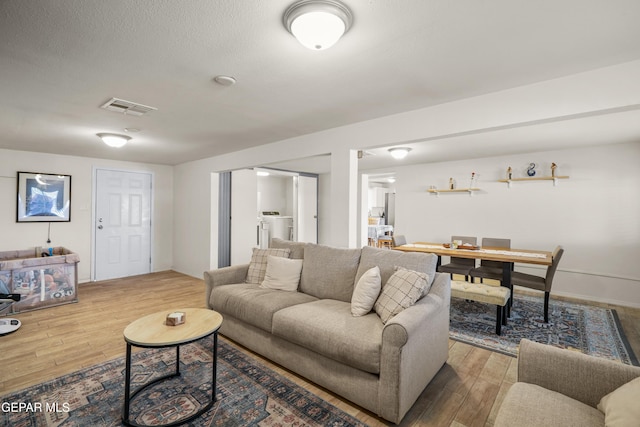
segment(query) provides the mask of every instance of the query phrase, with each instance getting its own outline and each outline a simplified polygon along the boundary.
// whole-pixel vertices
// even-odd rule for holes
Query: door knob
[[[103,230],[103,225],[99,225],[97,228],[101,230],[102,228]]]

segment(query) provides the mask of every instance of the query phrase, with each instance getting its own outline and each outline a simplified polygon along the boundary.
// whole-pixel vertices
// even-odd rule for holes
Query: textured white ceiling
[[[366,120],[629,61],[640,58],[640,2],[636,0],[591,1],[577,0],[482,0],[345,0],[355,15],[354,26],[334,48],[316,53],[300,46],[282,26],[282,13],[293,0],[0,0],[0,148],[56,153],[167,164],[177,164]],[[522,150],[535,131],[531,128],[526,132],[508,129],[496,134],[493,146],[472,143],[472,135],[458,142],[470,146],[465,155],[489,155],[500,150],[501,135],[523,139]],[[159,108],[145,117],[124,116],[98,108],[113,96]],[[142,129],[125,149],[113,150],[103,145],[94,134],[98,132],[121,132],[127,127]],[[452,158],[451,150],[442,149],[435,140],[413,149],[430,151],[431,158]],[[229,88],[215,84],[212,79],[218,74],[233,75],[239,83]],[[638,136],[636,127],[617,124],[621,141]],[[561,132],[561,124],[551,123],[535,130]]]

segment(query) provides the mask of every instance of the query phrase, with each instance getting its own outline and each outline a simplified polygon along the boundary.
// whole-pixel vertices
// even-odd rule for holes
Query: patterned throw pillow
[[[429,282],[427,274],[405,269],[401,267],[396,267],[396,271],[389,279],[382,289],[382,291],[375,304],[374,308],[384,324],[393,317],[405,309],[411,306],[421,297]]]
[[[267,259],[269,255],[288,258],[290,253],[290,249],[276,249],[272,248],[266,249],[262,249],[254,248],[245,282],[251,284],[261,284],[264,279],[267,266]]]

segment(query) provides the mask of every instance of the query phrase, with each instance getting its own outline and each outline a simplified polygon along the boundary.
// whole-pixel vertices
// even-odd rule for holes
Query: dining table
[[[513,286],[511,282],[511,273],[515,263],[521,263],[548,266],[552,264],[552,252],[548,251],[524,249],[516,249],[497,247],[476,246],[468,247],[460,246],[457,248],[451,248],[451,243],[416,242],[394,247],[393,249],[406,252],[414,252],[431,253],[438,256],[437,266],[441,265],[441,256],[450,256],[460,258],[464,258],[497,261],[502,262],[503,270],[503,274],[501,285],[508,287],[513,295]],[[511,307],[513,298],[509,299],[509,308]]]

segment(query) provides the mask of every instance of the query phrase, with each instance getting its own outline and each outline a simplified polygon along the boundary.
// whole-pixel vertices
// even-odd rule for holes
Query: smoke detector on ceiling
[[[107,110],[116,112],[128,115],[141,116],[151,111],[157,110],[157,108],[144,105],[116,98],[113,98],[107,102],[100,107]]]

